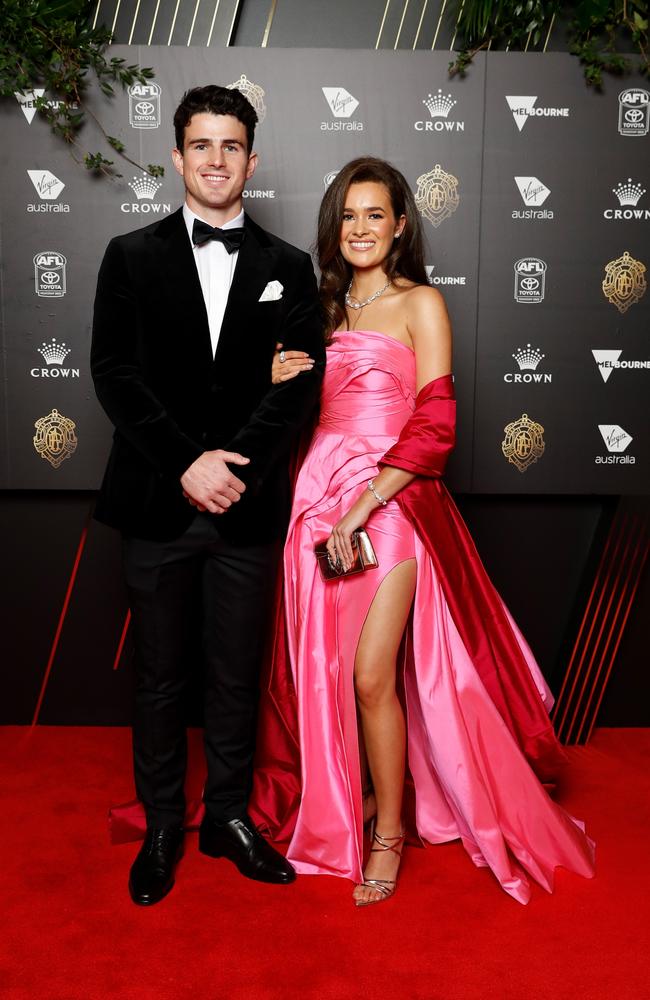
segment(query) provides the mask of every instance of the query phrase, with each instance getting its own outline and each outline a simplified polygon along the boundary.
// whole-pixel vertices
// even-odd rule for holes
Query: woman
[[[395,890],[405,832],[402,810],[407,739],[408,764],[415,788],[415,821],[419,837],[434,844],[460,837],[476,865],[489,865],[507,892],[523,903],[529,899],[526,871],[549,890],[558,864],[587,876],[593,875],[593,846],[577,823],[548,798],[521,751],[546,774],[562,759],[542,701],[551,699],[529,650],[485,574],[464,525],[439,478],[455,438],[450,326],[442,296],[426,282],[418,214],[408,185],[400,173],[382,160],[363,158],[345,165],[326,192],[320,209],[318,241],[322,301],[329,332],[328,358],[318,426],[298,475],[285,554],[287,638],[295,686],[302,790],[288,856],[299,873],[328,873],[353,879],[356,906],[386,901]],[[325,582],[318,570],[313,548],[325,538],[331,560],[346,569],[352,564],[351,533],[365,525],[376,552],[379,568]],[[287,799],[286,771],[258,780],[253,806],[259,819],[273,812],[273,795]],[[297,377],[310,362],[304,355],[283,351],[274,363],[274,381]],[[371,850],[363,866],[363,826],[372,817]],[[399,692],[402,675],[408,725]]]

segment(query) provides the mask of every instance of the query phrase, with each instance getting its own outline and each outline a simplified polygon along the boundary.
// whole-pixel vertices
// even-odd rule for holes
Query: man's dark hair
[[[216,85],[208,85],[189,89],[184,95],[174,114],[174,125],[177,150],[183,152],[185,128],[195,114],[207,113],[233,116],[245,126],[247,134],[247,152],[252,153],[255,129],[258,119],[254,108],[244,95],[236,88],[228,88]]]

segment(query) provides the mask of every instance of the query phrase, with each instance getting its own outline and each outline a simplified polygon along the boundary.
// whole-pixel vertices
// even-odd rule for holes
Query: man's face
[[[229,115],[215,115],[211,113],[200,113],[193,116],[185,129],[184,150],[173,149],[172,156],[174,167],[183,178],[186,190],[186,200],[190,209],[206,221],[214,225],[222,225],[238,214],[241,208],[241,195],[246,182],[253,174],[257,163],[257,154],[248,155],[246,127],[236,118]]]

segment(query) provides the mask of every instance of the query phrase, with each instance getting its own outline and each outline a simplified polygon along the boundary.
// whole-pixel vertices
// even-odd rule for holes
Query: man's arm
[[[298,378],[278,384],[269,385],[268,391],[245,425],[225,446],[228,450],[242,453],[251,459],[251,464],[243,473],[245,480],[259,485],[279,459],[288,452],[297,432],[307,419],[317,403],[325,365],[325,353],[322,318],[319,304],[316,280],[311,260],[305,255],[297,272],[293,300],[278,338],[286,350],[304,350],[316,362],[311,370],[302,372]],[[271,379],[271,372],[269,368],[269,384]]]

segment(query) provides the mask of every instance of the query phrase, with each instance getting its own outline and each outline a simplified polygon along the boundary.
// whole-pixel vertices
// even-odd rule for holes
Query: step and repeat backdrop
[[[578,61],[568,55],[496,53],[478,56],[465,79],[448,79],[449,53],[429,52],[113,47],[111,54],[154,67],[155,81],[109,98],[93,93],[89,103],[108,134],[121,138],[135,162],[165,165],[165,176],[158,179],[112,155],[123,176],[112,180],[88,173],[53,136],[32,103],[42,89],[1,103],[3,183],[0,194],[4,392],[0,486],[13,489],[97,489],[110,445],[111,428],[94,398],[88,360],[96,274],[108,239],[174,211],[183,201],[182,183],[170,164],[173,111],[185,88],[209,82],[239,87],[254,104],[260,120],[255,143],[261,162],[246,194],[245,207],[260,224],[305,249],[313,245],[319,200],[340,166],[364,153],[385,157],[401,169],[412,186],[425,229],[429,280],[444,293],[454,324],[456,386],[459,403],[458,445],[449,473],[450,486],[465,493],[650,493],[650,373],[648,269],[650,260],[650,92],[640,79],[607,80],[602,94],[586,88]],[[104,147],[91,121],[83,129],[75,155]],[[247,339],[256,331],[241,329],[241,364],[245,367]],[[183,352],[184,330],[180,324],[174,350]]]

